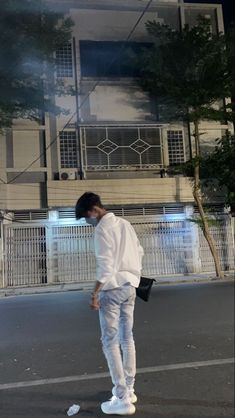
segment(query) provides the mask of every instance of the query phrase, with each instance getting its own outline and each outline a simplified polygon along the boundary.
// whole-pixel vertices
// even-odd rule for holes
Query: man
[[[143,250],[133,228],[129,222],[116,216],[112,213],[106,211],[102,204],[99,196],[88,191],[80,197],[76,205],[76,219],[86,217],[86,222],[95,226],[95,251],[97,263],[97,280],[91,298],[91,307],[95,310],[99,310],[102,346],[108,365],[113,385],[112,398],[108,401],[101,404],[102,411],[107,414],[126,415],[131,415],[135,413],[134,403],[138,401],[134,391],[136,367],[135,345],[132,332],[134,308],[136,295],[135,288],[139,285],[142,262]]]

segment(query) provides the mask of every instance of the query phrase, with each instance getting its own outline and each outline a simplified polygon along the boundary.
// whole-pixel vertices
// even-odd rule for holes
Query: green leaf
[[[63,91],[66,93],[66,89],[64,85],[57,80],[53,80],[53,75],[55,68],[55,64],[54,53],[56,49],[68,42],[71,38],[72,21],[61,14],[56,12],[48,6],[49,3],[44,0],[3,0],[1,4],[0,27],[0,89],[1,93],[0,102],[0,128],[9,127],[12,125],[12,120],[18,118],[27,118],[35,120],[39,120],[39,116],[42,111],[49,111],[52,113],[57,114],[63,110],[56,106],[51,99],[45,97],[50,97]]]

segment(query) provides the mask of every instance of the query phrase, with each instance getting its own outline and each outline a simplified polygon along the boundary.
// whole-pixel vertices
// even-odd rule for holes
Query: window
[[[72,45],[70,44],[63,45],[65,46],[59,48],[56,52],[56,69],[57,77],[73,77],[73,72],[72,51]]]
[[[183,133],[181,130],[168,130],[167,133],[168,148],[169,164],[170,165],[181,163],[183,163],[185,160],[184,150]]]
[[[64,132],[60,132],[59,136],[60,140],[60,150],[61,168],[77,168],[77,150],[76,133],[73,131],[62,131]]]
[[[197,24],[197,20],[199,16],[201,16],[209,20],[210,22],[211,30],[213,34],[219,33],[218,32],[218,28],[217,17],[216,8],[197,8],[193,8],[189,7],[185,8],[185,18],[186,22],[189,26],[191,28]]]
[[[133,63],[133,60],[130,52],[137,53],[140,48],[152,46],[148,43],[129,42],[125,44],[124,42],[86,41],[80,41],[81,73],[83,77],[134,77],[138,76],[138,72]]]
[[[158,168],[162,166],[161,141],[159,127],[125,127],[121,126],[113,127],[104,127],[83,127],[81,132],[83,144],[84,167],[86,171],[121,170],[129,170],[144,169],[149,170]]]

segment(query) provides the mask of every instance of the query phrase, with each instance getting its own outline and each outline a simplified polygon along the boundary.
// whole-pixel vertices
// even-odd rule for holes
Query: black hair
[[[75,209],[76,219],[79,219],[86,216],[87,211],[92,210],[94,206],[98,206],[99,208],[103,208],[100,198],[97,194],[90,192],[85,192],[77,201]]]

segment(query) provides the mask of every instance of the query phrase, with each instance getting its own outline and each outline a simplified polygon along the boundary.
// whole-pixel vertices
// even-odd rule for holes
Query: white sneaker
[[[101,404],[101,409],[103,413],[113,415],[111,414],[122,415],[132,415],[134,414],[136,409],[135,407],[129,400],[125,399],[124,400],[120,399],[115,396],[113,396],[110,401],[105,402]]]
[[[135,393],[131,391],[130,393],[129,391],[129,395],[131,403],[134,404],[136,403],[138,398],[137,397]]]
[[[129,392],[129,398],[131,403],[134,404],[136,403],[138,398],[137,397],[135,393],[133,392]],[[110,399],[110,401],[113,401],[114,399],[118,399],[114,394]]]
[[[133,389],[128,389],[128,395],[131,403],[134,404],[136,403],[138,399]],[[110,400],[110,401],[114,399],[114,398],[118,398],[115,395],[115,388],[113,388],[112,391],[113,396],[112,397]]]

